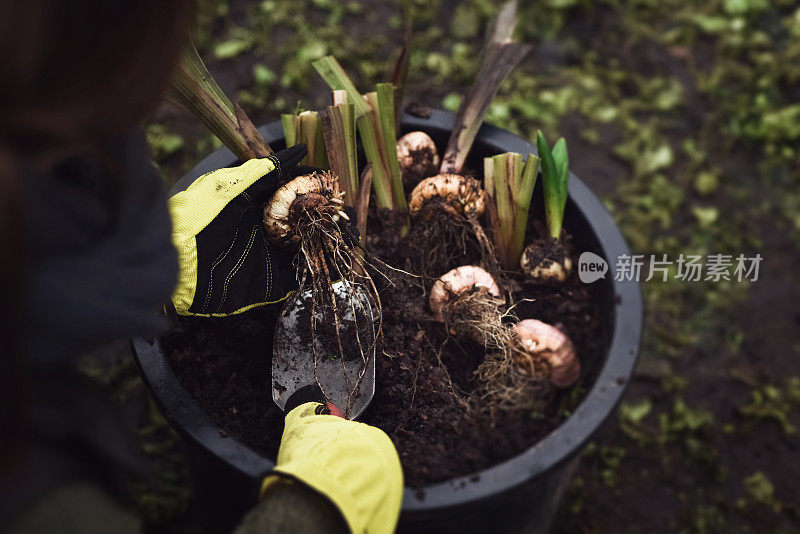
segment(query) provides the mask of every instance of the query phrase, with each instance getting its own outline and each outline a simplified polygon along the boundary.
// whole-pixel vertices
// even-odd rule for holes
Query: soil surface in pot
[[[386,430],[398,449],[408,486],[416,487],[470,474],[515,456],[538,442],[567,418],[589,390],[603,364],[609,330],[598,284],[582,285],[575,272],[561,289],[530,286],[518,278],[511,280],[518,318],[536,318],[558,326],[573,340],[582,364],[582,378],[574,388],[554,392],[543,411],[522,411],[491,416],[475,407],[474,395],[479,385],[473,374],[484,357],[482,346],[449,336],[441,323],[434,322],[427,308],[427,293],[434,281],[395,272],[392,285],[379,278],[384,316],[384,343],[376,363],[376,395],[361,420]],[[281,308],[270,306],[229,318],[179,318],[171,331],[162,338],[164,349],[179,380],[226,435],[232,436],[256,451],[272,458],[276,456],[283,428],[283,414],[272,401],[269,382],[274,325]],[[400,269],[411,270],[419,255],[402,241],[397,223],[384,216],[378,217],[372,212],[368,229],[370,251],[382,260]],[[475,261],[467,251],[464,257],[453,259],[453,267]],[[577,266],[577,250],[572,261]]]

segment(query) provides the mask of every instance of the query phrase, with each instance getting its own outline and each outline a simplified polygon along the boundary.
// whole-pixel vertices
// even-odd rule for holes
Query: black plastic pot
[[[612,273],[594,283],[601,286],[604,312],[608,318],[607,355],[597,380],[584,400],[571,417],[541,441],[519,455],[500,464],[468,476],[405,491],[399,531],[419,533],[468,532],[545,532],[548,528],[573,472],[580,452],[617,405],[632,374],[639,352],[643,316],[640,290],[637,283],[615,281]],[[142,376],[166,416],[189,444],[200,522],[211,532],[228,532],[255,502],[257,489],[262,478],[273,466],[273,460],[260,455],[225,434],[186,392],[173,373],[157,339],[134,339],[132,346]],[[577,250],[593,252],[604,257],[612,267],[620,255],[629,254],[629,249],[609,213],[581,180],[572,175],[565,219]],[[533,145],[502,129],[486,125],[481,129],[467,165],[471,168],[482,168],[482,158],[487,155],[510,151],[524,154],[537,151]],[[404,131],[421,130],[428,132],[441,148],[445,145],[455,116],[435,110],[429,119],[403,116]],[[201,174],[233,164],[236,159],[228,149],[219,149],[204,160],[176,184],[176,190],[184,188]],[[280,121],[259,129],[274,149],[283,148],[283,136]]]

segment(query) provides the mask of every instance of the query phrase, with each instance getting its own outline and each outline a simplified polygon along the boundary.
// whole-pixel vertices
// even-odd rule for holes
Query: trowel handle
[[[334,404],[327,401],[322,391],[318,385],[306,385],[295,391],[288,399],[285,405],[285,413],[288,413],[295,408],[303,404],[310,402],[316,402],[322,404],[322,409],[317,415],[333,415],[338,417],[345,418],[344,413]]]

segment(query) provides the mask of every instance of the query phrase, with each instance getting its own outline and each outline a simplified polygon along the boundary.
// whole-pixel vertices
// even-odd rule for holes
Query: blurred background
[[[667,254],[673,261],[681,254],[762,254],[757,282],[645,282],[647,326],[640,366],[618,413],[587,450],[557,518],[557,532],[800,532],[800,434],[800,282],[800,7],[786,0],[548,0],[521,2],[521,38],[536,47],[503,86],[487,120],[531,140],[537,128],[568,140],[572,169],[607,204],[636,254]],[[384,79],[403,32],[399,0],[203,0],[195,37],[201,55],[226,93],[237,99],[258,126],[279,119],[280,113],[327,104],[328,90],[309,62],[333,53],[362,89]],[[407,99],[454,111],[473,78],[483,30],[502,2],[498,0],[414,0],[416,12]],[[131,418],[158,473],[154,480],[129,482],[130,500],[153,525],[178,532],[190,529],[186,511],[192,499],[180,443],[153,407]],[[169,185],[220,144],[197,120],[176,105],[165,103],[145,126],[155,160]],[[148,406],[131,361],[106,357],[86,360],[85,372],[109,388],[122,402]]]

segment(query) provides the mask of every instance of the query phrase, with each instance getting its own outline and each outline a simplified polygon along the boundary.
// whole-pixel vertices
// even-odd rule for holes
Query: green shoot
[[[186,108],[201,120],[211,132],[215,135],[242,161],[269,156],[273,152],[256,128],[241,108],[236,104],[231,102],[211,75],[196,50],[194,43],[190,41],[185,48],[180,62],[168,89],[167,97]]]
[[[339,178],[341,187],[345,194],[345,204],[355,208],[359,189],[359,182],[356,146],[356,130],[354,110],[354,106],[345,100],[346,101],[327,108],[327,112],[322,114],[322,128],[331,170]],[[334,101],[338,100],[335,96]]]
[[[537,146],[542,162],[542,169],[545,205],[547,225],[551,236],[556,239],[560,239],[562,229],[564,213],[567,198],[569,175],[567,146],[563,137],[558,140],[551,151],[545,138],[541,131],[537,131]]]
[[[493,232],[494,244],[498,257],[505,268],[512,269],[518,267],[524,247],[524,241],[530,204],[539,169],[540,159],[533,154],[529,154],[527,161],[523,163],[522,155],[517,153],[506,153],[484,159],[484,187],[489,198],[489,217]]]

